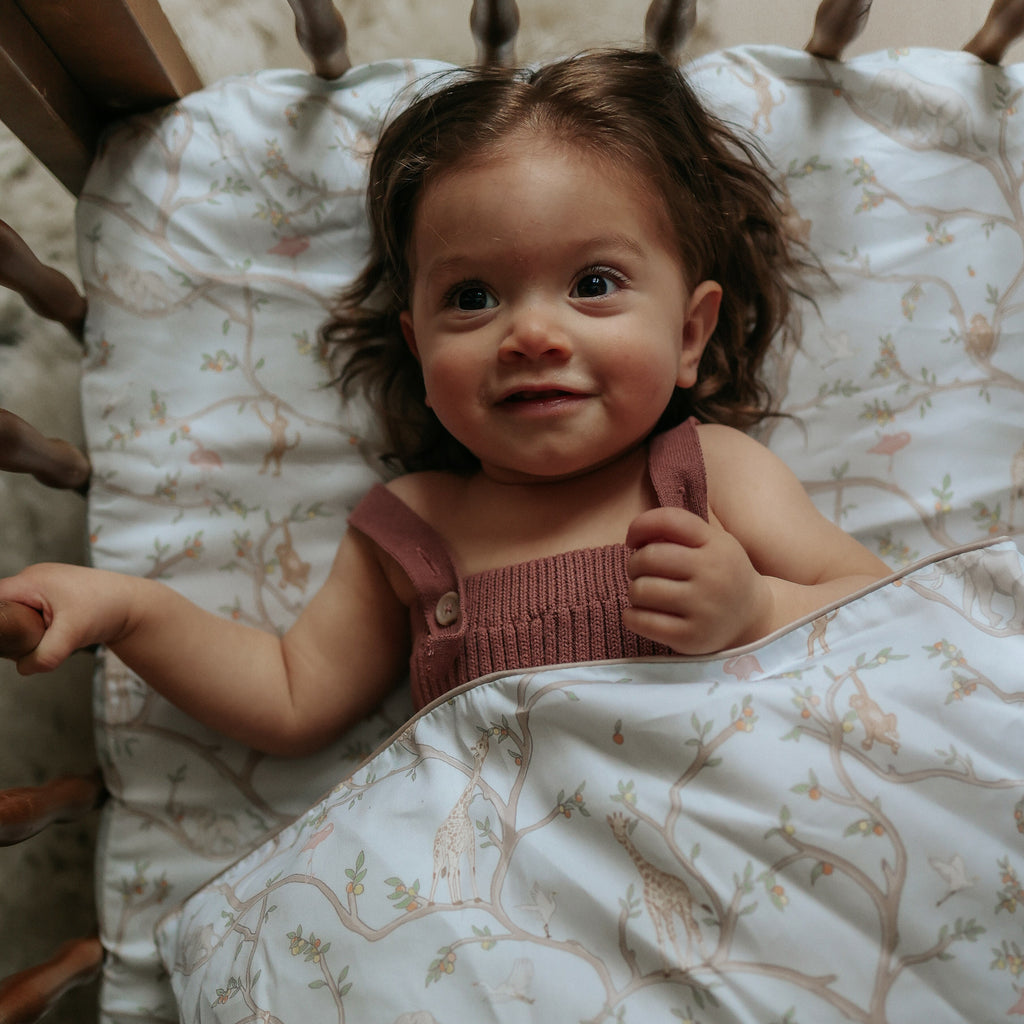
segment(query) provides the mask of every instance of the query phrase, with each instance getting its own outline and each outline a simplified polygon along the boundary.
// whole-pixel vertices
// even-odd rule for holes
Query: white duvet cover
[[[193,896],[161,929],[161,948],[185,1022],[290,1022],[699,1020],[703,1022],[987,1021],[1019,1012],[1021,874],[1024,870],[1024,561],[1014,545],[1007,543],[939,558],[770,641],[724,659],[601,663],[501,675],[470,685],[413,719],[365,765],[297,820]]]

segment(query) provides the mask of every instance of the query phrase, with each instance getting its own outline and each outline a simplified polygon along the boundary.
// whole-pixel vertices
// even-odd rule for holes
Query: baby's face
[[[445,427],[480,459],[484,473],[511,482],[561,479],[603,466],[635,448],[649,434],[677,386],[692,387],[702,351],[716,320],[720,288],[708,281],[689,291],[660,206],[618,166],[546,138],[526,135],[478,161],[445,174],[426,188],[418,206],[410,248],[411,304],[402,317],[405,336],[422,367],[428,402]]]

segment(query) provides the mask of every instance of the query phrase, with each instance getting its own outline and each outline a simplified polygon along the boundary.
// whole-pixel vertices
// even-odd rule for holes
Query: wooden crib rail
[[[696,22],[696,0],[652,0],[645,17],[644,30],[645,44],[647,48],[660,54],[672,63],[678,63],[681,58],[686,41]]]
[[[807,52],[824,59],[839,60],[847,46],[864,31],[873,0],[822,0],[817,10],[812,36],[804,48]],[[982,27],[976,35],[963,46],[963,50],[991,64],[997,65],[1001,63],[1009,47],[1024,35],[1024,4],[1019,0],[995,0]]]
[[[15,974],[0,982],[0,1024],[32,1024],[45,1015],[68,989],[87,983],[96,977],[102,965],[103,948],[97,935],[66,942],[49,961]]]
[[[103,949],[99,938],[95,935],[75,939],[63,944],[49,960],[0,980],[0,1024],[33,1024],[49,1012],[67,990],[90,982],[97,976],[103,962]],[[105,793],[100,772],[87,775],[61,777],[41,786],[12,789],[0,793],[0,847],[22,842],[52,824],[77,820],[96,809],[103,801]]]
[[[37,259],[27,244],[9,224],[0,219],[0,285],[15,291],[24,299],[29,308],[39,315],[64,325],[81,342],[87,301],[67,276],[54,268],[45,265]]]
[[[0,658],[18,659],[32,652],[40,642],[45,628],[42,617],[35,609],[16,602],[0,601]],[[0,804],[3,800],[4,794],[0,792]]]
[[[8,410],[0,409],[0,470],[30,474],[43,484],[50,487],[75,491],[83,495],[87,493],[91,472],[90,461],[83,451],[69,442],[58,438],[48,438],[23,419]]]
[[[294,15],[297,41],[305,54],[309,57],[315,74],[327,80],[339,77],[352,66],[347,49],[347,30],[343,19],[331,0],[288,0]]]
[[[989,63],[998,65],[1002,61],[1009,46],[1024,34],[1024,5],[1018,0],[995,0],[981,29],[964,47],[966,51]]]
[[[105,789],[99,771],[86,775],[67,775],[52,780],[40,786],[13,788],[0,792],[0,846],[9,846],[25,841],[53,824],[77,821],[99,807],[105,798]]]
[[[817,10],[812,36],[805,49],[808,53],[825,59],[838,60],[847,46],[861,34],[866,26],[873,0],[823,0]]]
[[[199,78],[157,0],[91,0],[87,3],[68,4],[62,0],[6,0],[0,7],[0,117],[72,193],[80,191],[102,126],[113,117],[169,102],[200,86]]]
[[[482,65],[508,67],[515,64],[515,43],[520,24],[520,14],[515,0],[474,0],[470,14],[470,29],[476,44],[477,62]]]

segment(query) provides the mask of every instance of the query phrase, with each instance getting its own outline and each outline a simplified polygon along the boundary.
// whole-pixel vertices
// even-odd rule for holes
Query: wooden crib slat
[[[16,291],[34,312],[48,319],[61,323],[77,338],[81,340],[87,301],[63,273],[40,262],[22,238],[4,221],[0,219],[0,285]]]
[[[864,31],[873,0],[823,0],[818,8],[811,38],[805,47],[806,52],[825,59],[840,60],[844,49]]]
[[[671,63],[676,64],[680,61],[686,41],[696,22],[696,0],[653,0],[646,13],[644,29],[646,47],[660,54]]]
[[[126,112],[150,109],[173,101],[201,87],[201,80],[157,0],[92,0],[88,3],[69,4],[66,0],[17,0],[19,6],[71,77],[80,84],[84,93],[105,112]]]
[[[310,59],[315,74],[327,80],[339,77],[352,66],[347,49],[347,30],[343,18],[331,0],[288,0],[295,19],[296,38],[303,51]]]
[[[55,438],[47,438],[23,419],[7,410],[0,409],[0,470],[28,473],[47,486],[59,489],[73,490],[83,494],[87,491],[91,472],[91,465],[85,453],[69,442]]]
[[[1024,35],[1024,4],[1019,0],[995,0],[987,15],[986,20],[979,32],[964,46],[964,50],[991,64],[998,65],[1002,61],[1009,46]]]
[[[470,28],[476,44],[476,55],[477,63],[484,66],[511,67],[516,61],[515,44],[520,24],[520,13],[515,0],[474,0],[470,14]]]
[[[32,652],[40,641],[44,630],[44,623],[39,613],[34,609],[22,604],[6,601],[0,601],[0,657],[13,659],[17,659]]]
[[[102,965],[103,948],[97,936],[74,939],[63,945],[52,959],[45,963],[18,973],[0,982],[0,1024],[33,1024],[46,1014],[68,989],[87,983],[97,976]]]
[[[27,19],[11,0],[5,0],[0,5],[0,118],[70,191],[77,194],[80,190],[97,141],[99,124],[94,108]]]
[[[112,116],[169,102],[201,86],[200,79],[156,0],[92,0],[80,3],[53,0],[0,0],[0,118],[74,195],[80,191],[94,151],[100,128]]]
[[[53,824],[77,821],[94,810],[101,804],[105,794],[102,778],[99,771],[88,775],[70,775],[59,777],[37,787],[20,787],[0,791],[0,846],[9,846],[25,841]]]

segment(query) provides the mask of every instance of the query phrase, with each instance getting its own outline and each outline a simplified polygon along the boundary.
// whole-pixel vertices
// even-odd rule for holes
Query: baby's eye
[[[591,298],[604,296],[610,294],[619,288],[619,284],[612,275],[606,272],[587,272],[578,279],[573,287],[572,292],[573,297],[584,298]]]
[[[472,285],[460,286],[451,293],[449,301],[451,305],[460,310],[467,311],[478,311],[492,308],[497,305],[497,299],[483,285]]]

